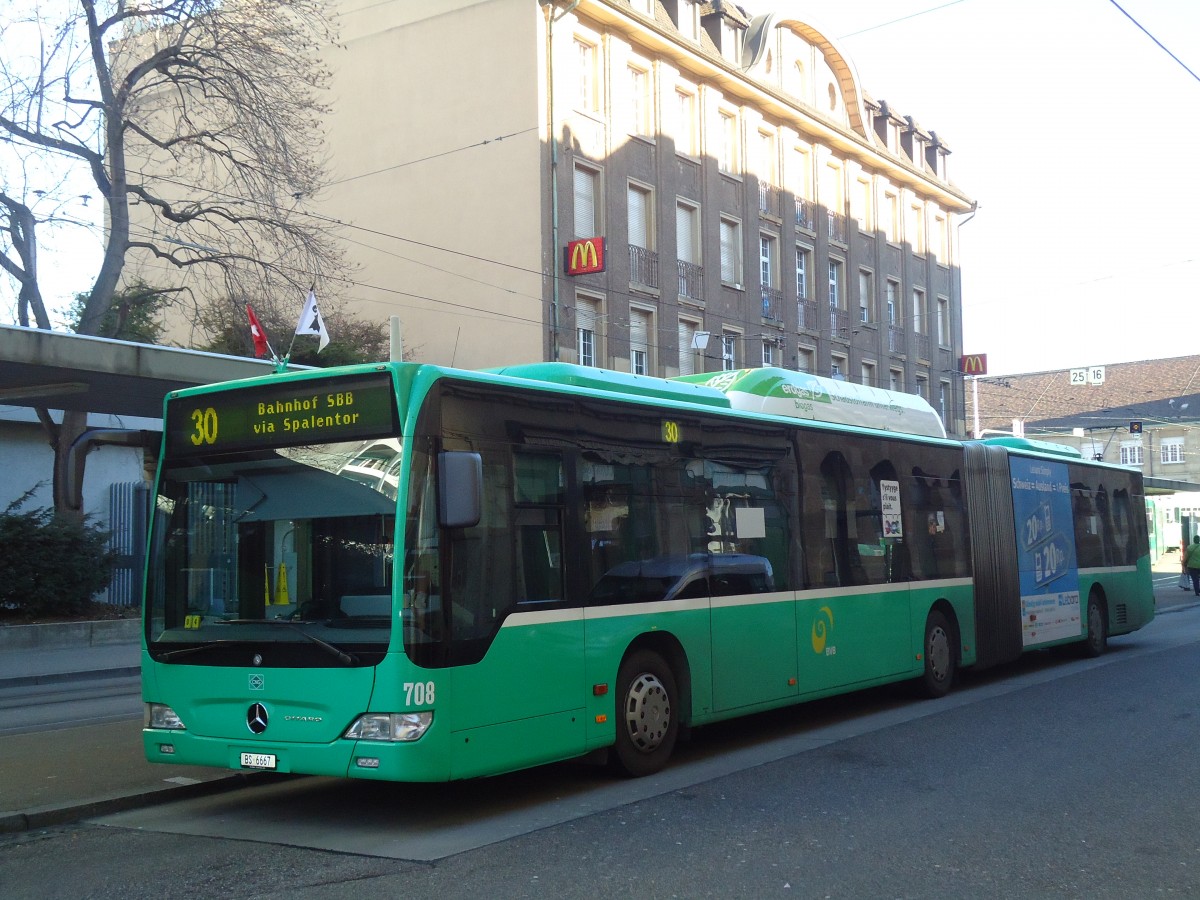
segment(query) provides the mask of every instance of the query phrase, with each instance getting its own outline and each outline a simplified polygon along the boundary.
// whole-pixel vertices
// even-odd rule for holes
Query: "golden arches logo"
[[[813,620],[811,639],[814,652],[819,655],[824,654],[828,637],[834,628],[834,618],[830,606],[822,606],[819,611],[819,615]]]
[[[565,248],[565,268],[568,275],[577,275],[605,271],[605,239],[601,237],[594,237],[575,240],[567,244]]]

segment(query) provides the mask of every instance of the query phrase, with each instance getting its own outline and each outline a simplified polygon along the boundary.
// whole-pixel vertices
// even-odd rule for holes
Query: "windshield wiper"
[[[346,653],[336,646],[321,639],[304,630],[296,623],[280,619],[271,620],[267,619],[230,619],[228,620],[219,620],[218,624],[241,625],[245,624],[262,625],[277,627],[286,627],[299,633],[309,641],[321,647],[334,656],[345,665],[350,666],[357,665],[359,661],[355,655]],[[219,641],[216,643],[230,643],[225,641]]]
[[[225,645],[239,644],[239,641],[222,639],[217,641],[210,642],[189,647],[165,652],[159,657],[161,661],[165,661],[206,651]]]

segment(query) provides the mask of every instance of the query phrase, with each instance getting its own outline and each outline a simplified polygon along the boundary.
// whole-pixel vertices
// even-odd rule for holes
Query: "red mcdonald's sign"
[[[573,241],[566,245],[564,255],[564,262],[566,274],[571,275],[579,275],[605,271],[605,239],[601,237],[592,237]]]
[[[963,355],[960,359],[960,371],[966,375],[987,375],[987,354],[972,354],[970,355]]]

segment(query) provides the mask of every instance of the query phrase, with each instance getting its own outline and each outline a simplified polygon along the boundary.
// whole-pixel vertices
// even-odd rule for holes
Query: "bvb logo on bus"
[[[813,621],[811,639],[814,652],[819,655],[833,656],[836,652],[836,646],[827,646],[827,640],[831,635],[834,625],[834,619],[831,608],[827,606],[822,606]]]

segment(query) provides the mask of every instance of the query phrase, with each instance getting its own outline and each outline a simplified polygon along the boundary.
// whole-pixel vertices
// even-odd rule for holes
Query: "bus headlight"
[[[408,742],[417,740],[427,731],[432,721],[433,711],[424,711],[398,714],[378,713],[370,713],[359,716],[344,733],[344,737],[359,740]]]
[[[148,728],[172,730],[186,730],[186,727],[174,710],[165,704],[155,703],[144,703],[143,727]]]

